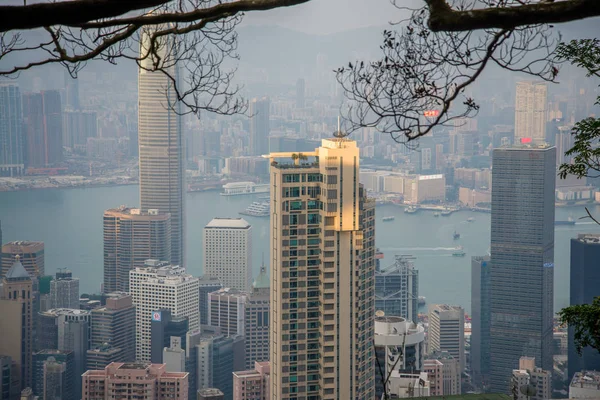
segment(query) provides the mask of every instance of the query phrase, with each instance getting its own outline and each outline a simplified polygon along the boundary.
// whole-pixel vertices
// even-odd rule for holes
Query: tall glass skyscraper
[[[544,146],[524,146],[495,149],[493,153],[491,235],[491,295],[490,300],[491,318],[490,341],[491,356],[490,363],[491,392],[509,393],[512,369],[518,369],[520,356],[530,356],[540,360],[540,366],[546,370],[552,370],[554,243],[556,148]]]
[[[470,341],[471,349],[471,366],[473,382],[478,388],[485,388],[488,382],[490,355],[490,290],[491,264],[489,256],[473,256],[471,263],[471,337]]]
[[[375,271],[375,309],[383,311],[386,316],[393,316],[402,317],[416,323],[418,322],[418,270],[414,269],[413,257],[402,255],[396,255],[394,264],[386,268]]]
[[[14,176],[21,175],[24,171],[23,139],[21,93],[18,85],[11,83],[0,83],[0,176]]]
[[[178,111],[179,105],[172,80],[162,72],[153,70],[152,63],[159,62],[171,76],[177,79],[178,73],[175,66],[169,66],[173,61],[172,53],[175,47],[172,39],[162,41],[157,51],[162,60],[157,61],[155,56],[149,55],[142,61],[138,76],[138,129],[140,184],[140,200],[142,211],[146,212],[151,209],[156,209],[161,213],[171,213],[171,264],[184,266],[184,257],[185,229],[184,225],[185,205],[184,181],[185,177],[184,162],[184,142],[180,115]],[[141,44],[141,57],[147,56],[150,32],[144,32]]]

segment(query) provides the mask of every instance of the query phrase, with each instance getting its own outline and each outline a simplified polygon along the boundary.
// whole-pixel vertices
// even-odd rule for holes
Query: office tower
[[[213,388],[203,388],[205,389],[198,390],[197,393],[197,400],[224,400],[224,394],[219,389]]]
[[[462,307],[443,304],[431,304],[429,307],[428,317],[429,325],[428,338],[429,352],[433,352],[438,351],[447,352],[459,361],[460,367],[460,372],[464,371],[465,365],[464,315],[464,310]]]
[[[180,107],[173,82],[169,77],[160,71],[152,71],[155,57],[148,54],[150,32],[143,32],[140,49],[142,56],[147,55],[141,63],[138,75],[138,138],[139,146],[140,196],[141,208],[145,213],[152,209],[157,209],[161,212],[171,214],[171,264],[185,266],[185,196],[184,141],[182,133],[182,124],[179,111]],[[170,57],[168,53],[172,47],[172,37],[164,41],[158,52],[163,62]],[[173,78],[178,80],[178,68],[167,68]]]
[[[536,367],[535,364],[535,358],[529,357],[521,357],[519,364],[519,369],[513,370],[511,384],[511,395],[514,400],[543,400],[550,399],[552,394],[552,376],[550,371],[546,371]],[[532,386],[535,390],[535,394],[531,395],[525,394],[520,389],[524,386]]]
[[[64,71],[64,76],[65,94],[66,94],[64,103],[65,109],[80,110],[79,89],[79,82],[77,78],[73,78],[68,71]]]
[[[556,153],[554,147],[522,147],[494,149],[493,154],[491,224],[490,354],[494,355],[490,361],[490,383],[492,392],[505,393],[509,392],[512,370],[517,368],[521,356],[535,357],[542,369],[552,370],[554,241]]]
[[[32,374],[32,352],[33,340],[32,335],[33,327],[32,316],[33,312],[32,279],[20,261],[20,256],[16,254],[14,263],[4,276],[0,288],[0,331],[2,335],[0,342],[0,354],[8,356],[16,363],[18,376],[21,384],[21,389],[31,386]]]
[[[204,273],[219,279],[224,287],[249,292],[251,288],[252,276],[252,226],[242,218],[214,218],[204,227]]]
[[[575,374],[570,382],[569,389],[569,399],[596,399],[600,398],[600,387],[598,383],[600,380],[600,372],[596,371],[583,371],[575,373]]]
[[[490,363],[490,289],[491,265],[489,256],[474,256],[471,262],[471,332],[470,344],[471,367],[473,382],[477,387],[482,388],[488,380]]]
[[[159,210],[143,210],[122,206],[116,209],[110,209],[104,212],[103,222],[104,232],[104,291],[108,293],[118,291],[129,291],[129,271],[136,267],[142,267],[146,259],[171,260],[171,216]]]
[[[566,155],[565,153],[573,147],[575,138],[572,132],[573,126],[559,126],[558,131],[555,137],[556,154],[557,160],[556,164],[558,168],[563,164],[571,164],[573,159],[573,155]]]
[[[222,285],[219,279],[205,274],[199,278],[199,301],[200,323],[202,325],[208,325],[208,294],[212,292],[216,291],[222,288]]]
[[[521,139],[525,139],[537,144],[541,144],[545,142],[545,138],[547,114],[547,85],[542,82],[517,82],[516,87],[515,114],[515,143],[519,143]]]
[[[374,235],[374,202],[366,198],[366,192],[359,183],[359,150],[354,141],[343,138],[341,133],[335,133],[339,137],[323,140],[321,147],[310,153],[304,153],[289,163],[292,153],[271,153],[271,251],[270,292],[271,312],[270,329],[271,395],[279,399],[294,397],[295,391],[324,399],[372,399],[374,395],[374,356],[372,352],[375,256]],[[303,160],[304,156],[317,159],[313,162]]]
[[[267,361],[253,363],[255,369],[250,369],[243,371],[238,371],[233,373],[233,400],[270,400],[270,363]]]
[[[10,356],[0,355],[0,400],[7,400],[17,397],[20,390],[20,383],[18,374],[16,370],[16,365]]]
[[[65,270],[56,274],[56,279],[50,281],[50,308],[64,308],[79,309],[79,278],[73,278],[71,271]]]
[[[44,242],[24,241],[15,241],[2,245],[2,276],[4,276],[14,263],[17,255],[20,255],[20,262],[31,277],[39,277],[43,276],[45,271],[44,266]]]
[[[297,80],[296,87],[296,108],[300,109],[305,108],[305,80],[301,78]]]
[[[182,400],[188,400],[188,372],[169,372],[164,364],[122,363],[111,363],[102,370],[89,370],[84,373],[82,378],[84,390],[82,400],[88,400],[118,398],[145,400],[166,400],[175,398]],[[134,392],[124,397],[122,396],[129,391]]]
[[[95,138],[98,136],[97,123],[97,113],[93,111],[85,111],[69,109],[66,109],[63,114],[64,119],[63,142],[63,146],[79,152],[83,151],[87,146],[87,138]]]
[[[163,349],[170,346],[171,337],[178,337],[182,339],[182,348],[186,350],[186,334],[190,329],[188,317],[173,315],[168,307],[161,309],[152,311],[150,346],[150,359],[152,363],[163,363]]]
[[[197,366],[197,375],[198,379],[197,384],[197,388],[216,388],[222,391],[226,399],[231,399],[233,395],[232,374],[235,371],[234,366],[234,339],[231,337],[226,337],[222,335],[215,335],[201,338],[199,343],[196,347],[198,363]]]
[[[237,334],[244,335],[245,308],[247,300],[247,295],[239,291],[227,288],[223,288],[215,292],[208,294],[209,307],[208,324],[212,326],[217,326],[221,328],[221,333],[227,336],[232,336]]]
[[[41,398],[46,399],[45,393],[57,393],[50,399],[74,400],[78,397],[74,391],[75,385],[75,380],[80,378],[75,376],[74,355],[73,351],[64,351],[52,349],[45,349],[33,354],[33,393]]]
[[[394,264],[375,272],[375,309],[383,311],[386,315],[397,316],[414,321],[418,321],[418,271],[414,267],[414,257],[403,255],[396,255]]]
[[[260,156],[269,153],[268,143],[269,145],[270,125],[270,100],[266,98],[259,99],[255,98],[250,101],[250,113],[251,117],[250,124],[249,151],[249,155]]]
[[[63,128],[61,99],[59,91],[53,90],[36,93],[27,93],[23,95],[23,109],[25,140],[25,158],[27,167],[41,168],[53,165],[62,162],[63,158],[62,153],[62,138]]]
[[[269,361],[269,324],[270,302],[269,298],[270,286],[269,278],[267,274],[265,266],[262,266],[259,274],[253,283],[252,293],[247,297],[244,315],[244,325],[246,369],[252,369],[256,362]]]
[[[17,176],[23,174],[25,170],[24,161],[23,128],[23,122],[21,98],[21,93],[17,84],[2,82],[0,85],[0,176]]]
[[[377,364],[381,366],[385,379],[390,375],[392,371],[414,373],[420,371],[423,367],[425,332],[423,325],[395,316],[375,316],[375,333],[374,342]],[[381,371],[376,370],[377,379],[375,379],[376,391],[376,398],[381,399],[385,388],[381,382]]]
[[[88,370],[91,352],[107,345],[112,348],[108,362],[101,367],[102,368],[112,362],[131,362],[135,360],[135,342],[136,338],[135,327],[135,323],[136,309],[133,305],[132,298],[129,294],[120,292],[107,294],[105,306],[91,310],[91,349],[88,353]],[[106,354],[106,350],[97,352]]]
[[[90,311],[75,309],[55,309],[49,311],[55,313],[57,317],[58,339],[58,349],[65,351],[73,351],[74,357],[74,373],[77,378],[86,371],[87,365],[87,352],[90,347],[90,339],[91,335],[90,322]],[[81,379],[75,379],[75,393],[81,393]]]
[[[162,317],[154,312],[163,308],[169,309],[173,315],[188,317],[189,321],[189,329],[195,329],[199,327],[198,279],[186,273],[184,267],[171,265],[168,263],[155,260],[147,260],[145,266],[136,268],[130,271],[130,290],[136,310],[136,360],[146,362],[151,359],[151,320]]]
[[[423,370],[429,374],[431,385],[431,395],[436,396],[444,396],[461,394],[461,372],[459,360],[455,358],[447,352],[432,352],[423,363]]]
[[[598,268],[598,260],[600,260],[600,234],[579,234],[577,238],[571,239],[570,280],[570,305],[592,304],[594,298],[600,296],[600,268]],[[574,329],[569,328],[568,355],[568,378],[571,379],[577,372],[585,370],[595,370],[600,371],[600,355],[597,350],[590,347],[583,348],[581,355],[577,354],[574,341]]]
[[[190,372],[186,370],[186,353],[185,348],[182,348],[182,337],[171,336],[169,346],[163,348],[162,354],[162,358],[164,363],[169,371],[174,372]]]

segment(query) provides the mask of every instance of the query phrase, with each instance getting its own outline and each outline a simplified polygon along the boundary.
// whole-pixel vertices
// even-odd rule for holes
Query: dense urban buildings
[[[21,98],[20,88],[17,84],[5,82],[0,82],[0,176],[7,176],[11,177],[21,175],[25,172],[24,157],[23,128],[23,122]]]
[[[269,360],[269,331],[270,299],[269,295],[270,289],[270,285],[269,278],[266,271],[266,267],[262,266],[259,274],[253,283],[252,293],[246,298],[244,317],[245,355],[246,365],[246,369],[251,369],[255,362],[263,362]]]
[[[233,400],[268,400],[271,398],[270,393],[270,363],[266,361],[254,363],[254,369],[250,369],[243,371],[237,371],[233,373]]]
[[[165,364],[119,363],[112,363],[102,370],[89,370],[83,374],[83,395],[82,400],[97,400],[117,397],[122,398],[123,394],[127,393],[126,399],[151,400],[188,399],[188,372],[167,372]]]
[[[478,387],[483,388],[485,382],[488,382],[490,362],[490,292],[491,264],[489,256],[473,256],[471,262],[471,330],[470,345],[471,371],[474,384]]]
[[[543,82],[523,82],[517,82],[516,89],[515,112],[515,144],[520,143],[523,138],[537,144],[546,143],[547,98],[547,85]]]
[[[171,216],[158,210],[151,209],[144,212],[140,209],[123,207],[105,211],[103,218],[104,240],[104,292],[109,293],[117,291],[129,291],[129,271],[137,267],[143,267],[145,260],[152,259],[167,261],[171,260]]]
[[[20,261],[21,256],[17,255],[13,264],[3,277],[0,289],[0,331],[2,335],[0,342],[0,355],[9,356],[16,365],[15,372],[20,384],[20,389],[31,387],[32,383],[33,323],[33,294],[32,279]]]
[[[440,352],[436,351],[427,355],[423,363],[423,370],[427,372],[430,383],[430,392],[432,396],[445,396],[461,394],[461,372],[459,360],[455,358],[447,352]]]
[[[570,270],[570,305],[592,304],[594,298],[600,296],[600,270],[599,266],[600,254],[600,234],[580,234],[575,238],[571,239]],[[569,328],[568,351],[568,379],[572,379],[575,373],[586,370],[595,370],[600,371],[600,354],[597,350],[590,347],[583,348],[580,356],[577,352],[574,341],[574,328]]]
[[[463,307],[444,304],[429,304],[428,320],[429,324],[428,337],[428,349],[430,353],[435,352],[447,352],[459,362],[461,373],[465,368],[465,350],[464,327],[464,311]]]
[[[15,241],[7,243],[2,246],[2,276],[4,276],[14,263],[17,255],[20,257],[20,262],[27,271],[31,277],[40,277],[45,275],[44,260],[44,242],[28,241]]]
[[[42,168],[55,165],[63,161],[63,150],[62,145],[63,123],[61,100],[60,92],[56,90],[50,90],[37,93],[27,93],[23,95],[23,108],[25,143],[25,163],[27,168]]]
[[[208,325],[219,327],[225,336],[244,335],[244,329],[245,313],[247,298],[246,294],[237,290],[227,288],[223,288],[215,292],[208,294],[209,308]]]
[[[259,156],[267,154],[269,150],[270,120],[270,100],[266,98],[259,99],[255,98],[250,103],[250,115],[252,115],[250,122],[249,154],[255,156]]]
[[[271,244],[271,294],[271,349],[271,396],[284,400],[297,397],[297,393],[305,393],[307,397],[326,399],[372,399],[375,395],[372,345],[373,325],[375,252],[374,239],[374,202],[367,199],[365,192],[359,183],[359,152],[356,142],[342,137],[322,140],[322,145],[313,152],[301,154],[270,153],[272,204],[270,226]]]
[[[596,371],[582,371],[574,374],[569,386],[569,399],[577,400],[584,399],[596,399],[600,398],[600,372]]]
[[[490,351],[493,356],[490,361],[490,380],[492,392],[509,393],[512,370],[517,368],[521,356],[535,357],[542,369],[552,370],[554,255],[554,233],[556,157],[555,147],[540,146],[536,147],[520,146],[518,147],[494,149],[493,153],[491,227]]]
[[[58,342],[57,349],[65,351],[72,351],[74,358],[74,375],[78,377],[87,370],[87,354],[90,347],[91,332],[90,319],[90,312],[85,310],[73,309],[54,309],[47,312],[56,316],[56,320],[57,338]],[[81,380],[76,378],[74,386],[75,393],[81,393]]]
[[[513,370],[511,384],[511,394],[515,400],[544,400],[551,399],[552,395],[552,375],[550,371],[546,371],[535,366],[535,358],[531,357],[522,357],[519,361],[519,369]],[[523,386],[531,386],[536,393],[532,395],[521,391]]]
[[[189,320],[188,316],[182,316],[172,315],[170,308],[163,308],[152,311],[150,360],[154,364],[159,363],[163,363],[163,349],[170,346],[172,337],[176,337],[181,339],[182,348],[186,350],[186,336],[188,331],[190,331]]]
[[[130,289],[133,302],[136,308],[136,360],[146,362],[150,360],[151,354],[151,320],[161,319],[161,314],[156,312],[162,308],[167,308],[171,310],[172,314],[189,318],[189,329],[199,328],[198,279],[186,273],[185,268],[156,260],[147,260],[145,266],[136,268],[130,271]]]
[[[213,388],[204,388],[197,391],[197,400],[224,400],[224,394],[219,389]]]
[[[75,392],[75,379],[80,380],[80,377],[75,375],[74,352],[54,349],[45,349],[33,354],[33,393],[42,398],[73,400],[80,398]]]
[[[49,303],[49,307],[54,308],[66,308],[79,309],[79,278],[72,278],[72,272],[68,270],[62,270],[57,273],[55,278],[50,282]]]
[[[181,105],[177,102],[174,84],[170,77],[160,71],[154,71],[153,63],[156,57],[161,57],[163,61],[172,55],[162,53],[172,48],[165,43],[156,56],[149,54],[150,32],[145,32],[142,36],[140,50],[142,59],[138,73],[138,123],[140,203],[142,211],[157,210],[171,215],[171,257],[168,261],[175,265],[185,266],[185,217],[185,197],[184,140],[179,109]],[[168,69],[173,77],[178,80],[178,68],[172,67]]]
[[[242,218],[214,218],[204,227],[204,273],[211,276],[218,278],[224,287],[241,291],[248,293],[251,289],[252,277],[252,226]]]
[[[418,271],[414,268],[413,257],[404,255],[395,255],[395,263],[384,269],[375,270],[375,308],[384,312],[385,315],[401,317],[413,321],[418,321]]]
[[[233,385],[232,374],[235,370],[234,365],[234,338],[217,334],[201,336],[199,343],[196,346],[198,360],[197,367],[197,388],[217,388],[223,392],[225,399],[233,398]]]
[[[85,111],[69,109],[66,109],[63,114],[64,120],[64,126],[62,139],[64,148],[65,147],[72,149],[70,150],[82,152],[87,147],[88,139],[97,137],[97,113],[93,111]]]
[[[401,317],[385,315],[375,317],[375,331],[374,344],[378,365],[382,365],[382,371],[376,370],[377,378],[375,381],[376,385],[376,398],[381,399],[384,391],[380,373],[383,372],[385,377],[390,376],[392,371],[414,373],[422,370],[425,344],[425,329],[421,324],[417,324]]]

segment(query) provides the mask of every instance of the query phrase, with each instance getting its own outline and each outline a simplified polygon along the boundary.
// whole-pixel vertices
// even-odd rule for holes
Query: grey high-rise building
[[[474,384],[481,388],[485,387],[489,375],[490,351],[490,290],[491,264],[489,256],[476,256],[472,257],[471,266],[471,337],[470,341],[471,355],[471,366],[472,376]]]
[[[218,290],[223,287],[220,280],[218,278],[205,275],[199,278],[199,299],[200,321],[200,325],[208,325],[208,294]]]
[[[184,316],[177,316],[172,314],[170,309],[165,308],[152,312],[153,315],[157,314],[161,317],[152,319],[151,326],[150,357],[150,362],[157,364],[163,363],[163,349],[170,346],[170,339],[172,336],[181,338],[181,346],[185,351],[186,347],[186,335],[189,330],[189,319]]]
[[[297,80],[296,87],[296,108],[300,109],[305,108],[305,80],[302,78]]]
[[[270,100],[267,98],[258,99],[254,98],[250,103],[250,113],[251,117],[250,124],[249,153],[250,155],[259,156],[269,153],[270,116]]]
[[[270,302],[270,283],[266,268],[263,264],[259,274],[252,285],[253,289],[251,293],[247,298],[245,305],[244,320],[245,350],[245,369],[249,370],[253,368],[255,362],[269,361],[269,324]]]
[[[63,161],[62,148],[63,121],[61,101],[61,97],[59,92],[55,90],[51,90],[38,93],[28,93],[23,95],[24,147],[24,154],[26,167],[43,168]]]
[[[97,114],[93,111],[79,111],[68,109],[63,114],[64,120],[63,139],[62,137],[63,146],[73,149],[74,151],[78,150],[83,151],[87,146],[87,139],[97,137]]]
[[[491,225],[491,281],[490,304],[491,314],[490,343],[490,383],[492,392],[509,393],[512,369],[518,369],[520,356],[535,357],[543,370],[552,370],[554,245],[556,151],[555,147],[537,146],[521,146],[517,147],[495,149],[493,153]]]
[[[53,349],[44,349],[33,354],[33,393],[41,398],[49,398],[55,400],[74,400],[80,397],[74,392],[75,386],[75,380],[79,378],[75,376],[74,351],[65,351]],[[45,393],[51,393],[55,394],[54,396],[46,397]]]
[[[71,271],[65,270],[56,273],[56,279],[50,281],[50,308],[64,308],[79,309],[79,278],[73,278]]]
[[[74,359],[75,376],[80,376],[86,371],[87,363],[87,351],[89,350],[91,333],[90,324],[90,313],[84,310],[62,309],[54,309],[47,312],[54,313],[57,319],[58,341],[58,349],[65,351],[73,351]],[[81,393],[81,379],[75,379],[75,393]]]
[[[412,321],[418,321],[418,270],[414,269],[413,257],[402,255],[396,255],[394,264],[375,272],[375,309],[384,311],[385,315],[402,317]]]
[[[581,234],[576,238],[571,239],[570,282],[570,305],[591,304],[595,297],[600,296],[600,234]],[[583,348],[581,355],[577,354],[574,341],[574,331],[572,327],[569,330],[568,353],[568,380],[570,381],[576,373],[585,370],[596,370],[600,371],[600,355],[597,350],[590,347]]]
[[[140,49],[142,57],[146,56],[141,63],[138,75],[138,140],[139,144],[140,198],[142,211],[146,212],[152,208],[171,215],[171,264],[185,266],[185,230],[184,226],[185,198],[184,139],[182,133],[182,124],[179,111],[180,105],[177,99],[173,82],[168,76],[159,71],[152,71],[156,56],[148,55],[150,34],[145,32],[142,39]],[[172,46],[164,42],[159,51],[162,63],[172,55],[166,53]],[[173,67],[168,71],[178,80],[178,69]]]
[[[24,171],[23,119],[22,112],[21,95],[18,84],[1,82],[0,85],[0,176],[16,176],[21,175]]]
[[[433,353],[437,351],[447,352],[453,356],[459,363],[461,374],[465,367],[465,351],[464,328],[464,311],[463,307],[444,304],[430,304],[429,307],[428,319],[429,323],[428,340],[429,347],[428,348],[429,353]]]
[[[198,378],[197,385],[199,389],[210,387],[217,388],[223,392],[225,399],[233,399],[233,383],[232,374],[235,370],[234,367],[234,338],[221,335],[215,336],[202,338],[196,348],[198,360],[197,367],[197,374]]]
[[[64,73],[65,95],[66,94],[64,103],[65,105],[65,109],[80,110],[79,87],[79,83],[78,79],[73,78],[67,70]]]

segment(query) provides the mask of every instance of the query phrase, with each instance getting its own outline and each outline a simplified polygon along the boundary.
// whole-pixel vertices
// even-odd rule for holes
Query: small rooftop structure
[[[15,255],[15,261],[11,267],[6,274],[5,278],[9,281],[20,280],[26,280],[31,279],[29,274],[24,267],[20,261],[20,255]]]
[[[205,227],[205,229],[249,229],[251,226],[247,221],[242,218],[213,218]]]

